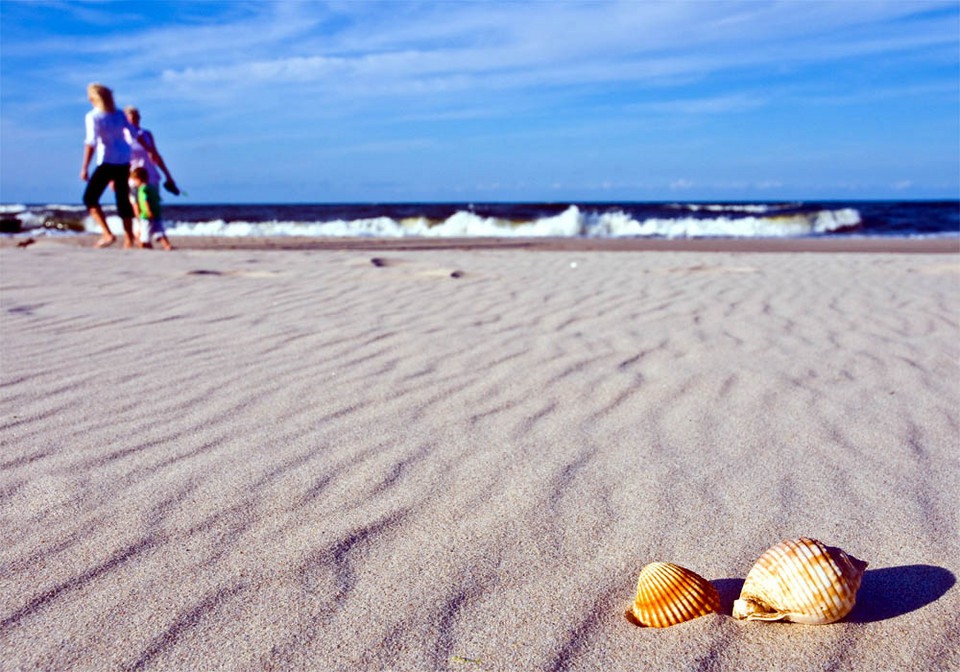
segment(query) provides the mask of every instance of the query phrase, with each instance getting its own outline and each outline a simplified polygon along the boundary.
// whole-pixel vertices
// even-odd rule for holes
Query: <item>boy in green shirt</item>
[[[131,181],[136,190],[140,219],[140,248],[152,249],[152,240],[155,236],[160,242],[162,247],[168,251],[173,249],[166,235],[161,216],[160,197],[158,187],[148,183],[148,173],[144,167],[136,167],[131,173]]]

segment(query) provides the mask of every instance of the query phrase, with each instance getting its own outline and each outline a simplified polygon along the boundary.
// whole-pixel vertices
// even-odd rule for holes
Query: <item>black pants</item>
[[[109,183],[113,180],[115,191],[118,216],[124,218],[132,218],[134,214],[129,198],[128,182],[130,169],[129,164],[104,164],[98,166],[89,180],[83,196],[83,202],[89,208],[97,207],[101,196]]]

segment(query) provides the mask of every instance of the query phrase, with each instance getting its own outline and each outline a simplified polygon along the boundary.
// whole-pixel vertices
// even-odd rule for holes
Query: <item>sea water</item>
[[[705,203],[677,202],[549,203],[237,204],[179,205],[171,195],[163,204],[164,223],[170,236],[232,236],[267,237],[282,236],[395,238],[406,237],[487,237],[622,238],[626,237],[687,238],[786,238],[836,236],[879,237],[960,237],[960,201],[742,202]],[[30,235],[72,235],[100,232],[82,205],[47,205],[6,204],[0,206],[4,229]],[[119,231],[121,224],[114,211],[105,207],[110,225]]]

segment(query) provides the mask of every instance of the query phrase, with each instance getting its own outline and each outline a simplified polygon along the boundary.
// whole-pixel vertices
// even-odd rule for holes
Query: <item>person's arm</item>
[[[81,180],[86,181],[89,179],[88,172],[89,164],[93,155],[94,147],[88,144],[84,145],[84,151],[80,175]]]
[[[166,166],[161,156],[158,151],[152,135],[149,131],[144,131],[139,138],[140,142],[146,149],[151,160],[164,174],[168,181],[175,182],[169,170]]]
[[[80,178],[84,181],[88,181],[88,173],[89,165],[93,155],[95,138],[94,133],[94,125],[92,115],[88,114],[85,118],[85,129],[86,133],[84,151],[80,174]]]

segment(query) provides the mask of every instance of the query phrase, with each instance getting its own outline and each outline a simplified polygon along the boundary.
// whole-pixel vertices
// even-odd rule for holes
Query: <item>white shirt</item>
[[[138,132],[137,129],[124,129],[124,137],[130,148],[130,163],[131,169],[139,167],[145,168],[148,175],[148,179],[147,183],[156,186],[160,184],[161,175],[157,167],[150,158],[149,153],[146,147],[139,139],[143,138],[151,144],[153,139],[149,131],[141,128]]]
[[[123,129],[130,129],[133,134],[137,133],[122,111],[107,113],[97,109],[93,109],[85,116],[86,134],[85,144],[89,146],[96,146],[97,156],[97,165],[106,164],[127,164],[130,160],[130,146],[124,136]]]

